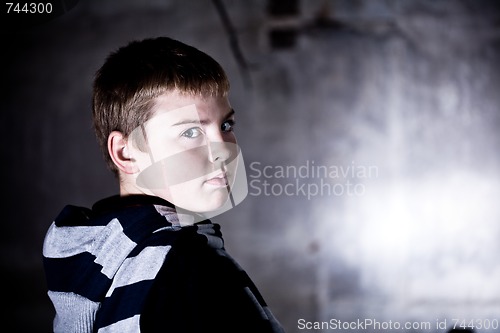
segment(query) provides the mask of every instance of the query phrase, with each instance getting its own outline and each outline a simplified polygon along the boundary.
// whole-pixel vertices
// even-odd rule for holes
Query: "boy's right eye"
[[[188,129],[181,134],[181,136],[189,138],[195,138],[201,135],[202,133],[201,129],[199,128],[194,127],[189,129]]]

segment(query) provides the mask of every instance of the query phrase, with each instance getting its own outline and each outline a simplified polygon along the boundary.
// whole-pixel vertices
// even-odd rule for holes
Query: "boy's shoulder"
[[[174,206],[161,198],[141,195],[125,196],[113,196],[102,199],[94,203],[91,208],[69,204],[64,207],[54,220],[55,227],[92,227],[98,227],[102,234],[108,234],[112,229],[125,235],[132,241],[138,244],[150,237],[157,238],[157,236],[165,238],[164,232],[176,234],[166,238],[176,238],[180,236],[183,240],[187,238],[201,238],[208,246],[223,247],[222,235],[218,224],[214,224],[209,220],[202,221],[190,226],[180,226]],[[91,230],[87,228],[82,230]]]
[[[94,214],[90,208],[84,207],[69,204],[63,207],[63,208],[57,216],[54,221],[56,226],[60,227],[67,226],[83,226],[88,225],[89,221],[90,221],[94,218]]]
[[[91,208],[70,204],[65,205],[54,220],[56,226],[77,226],[106,225],[111,219],[120,218],[124,221],[156,216],[158,211],[153,207],[157,205],[169,207],[172,205],[160,198],[147,196],[137,195],[123,197],[118,195],[114,195],[99,200],[92,205]]]

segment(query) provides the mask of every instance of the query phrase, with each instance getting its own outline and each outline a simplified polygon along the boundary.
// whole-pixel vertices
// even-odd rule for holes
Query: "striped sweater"
[[[188,226],[180,226],[174,208],[167,202],[159,198],[144,196],[107,198],[95,204],[91,209],[67,205],[48,229],[43,246],[44,264],[49,296],[55,308],[54,332],[73,333],[91,332],[106,333],[158,332],[285,332],[268,308],[259,292],[246,273],[226,252],[219,226],[207,220]]]

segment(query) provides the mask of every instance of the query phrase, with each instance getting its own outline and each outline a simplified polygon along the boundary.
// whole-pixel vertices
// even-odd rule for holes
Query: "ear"
[[[108,137],[108,152],[110,156],[114,163],[120,171],[129,174],[133,174],[139,172],[139,169],[136,164],[130,153],[128,145],[128,141],[121,132],[117,131],[112,131]]]

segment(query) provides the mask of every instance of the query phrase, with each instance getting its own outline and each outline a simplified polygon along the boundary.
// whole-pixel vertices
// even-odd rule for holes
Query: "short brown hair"
[[[127,138],[133,130],[146,122],[151,116],[154,99],[165,93],[176,90],[186,94],[208,96],[226,96],[229,90],[229,82],[225,72],[218,62],[205,53],[193,47],[176,40],[166,37],[158,37],[131,42],[127,45],[110,54],[101,68],[97,71],[93,86],[93,122],[97,139],[108,167],[118,176],[118,170],[107,152],[107,142],[109,134],[113,131],[119,131]]]

